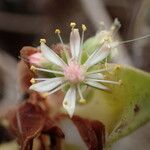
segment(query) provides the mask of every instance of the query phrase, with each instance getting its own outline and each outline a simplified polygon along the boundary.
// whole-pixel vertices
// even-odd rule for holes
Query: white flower
[[[51,94],[63,88],[64,86],[69,85],[69,88],[66,93],[63,102],[63,106],[71,117],[72,117],[74,113],[77,96],[78,95],[80,96],[80,100],[81,102],[85,102],[85,101],[82,94],[81,86],[85,85],[100,89],[101,90],[108,90],[108,88],[102,84],[105,83],[118,84],[119,82],[112,81],[104,79],[104,74],[103,76],[102,72],[107,71],[107,68],[97,70],[89,71],[90,68],[99,63],[109,55],[111,51],[111,48],[108,43],[107,40],[104,40],[103,44],[100,48],[95,50],[89,57],[85,62],[84,64],[81,63],[82,51],[83,35],[81,41],[78,29],[75,29],[73,27],[70,36],[70,44],[71,56],[67,55],[67,62],[66,62],[61,58],[51,49],[46,45],[44,40],[41,40],[41,52],[44,57],[51,63],[57,66],[58,70],[53,70],[41,68],[33,67],[32,68],[37,70],[56,74],[57,76],[58,77],[50,78],[36,78],[31,80],[36,84],[31,85],[29,89],[39,92],[48,92],[48,94]],[[84,25],[82,27],[84,32],[87,29]],[[57,32],[60,38],[59,30],[57,30]],[[35,82],[35,81],[41,81],[36,83]]]

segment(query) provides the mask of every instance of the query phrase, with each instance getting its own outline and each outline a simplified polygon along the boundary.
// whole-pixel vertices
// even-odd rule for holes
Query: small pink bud
[[[41,66],[42,64],[47,62],[47,60],[43,57],[41,52],[36,52],[38,53],[35,53],[29,56],[28,58],[30,63],[38,66]]]

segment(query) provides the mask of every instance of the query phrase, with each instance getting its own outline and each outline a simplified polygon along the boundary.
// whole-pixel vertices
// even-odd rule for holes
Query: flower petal
[[[63,105],[63,106],[67,111],[70,117],[72,117],[75,109],[76,97],[76,88],[73,86],[71,86],[67,92],[64,98]]]
[[[41,43],[41,51],[45,58],[51,62],[52,63],[60,67],[65,66],[66,65],[64,61],[51,49],[44,43]]]
[[[58,78],[53,78],[45,80],[46,81],[39,82],[35,84],[31,85],[29,89],[39,92],[47,92],[52,90],[59,86],[66,81],[64,79],[63,77],[56,77]]]
[[[111,84],[115,84],[120,85],[120,82],[118,81],[112,81],[110,80],[98,79],[89,78],[85,80],[90,81],[94,82],[92,81],[96,82],[107,83]]]
[[[92,73],[94,74],[90,74],[86,75],[86,78],[99,79],[104,79],[104,75],[100,73]]]
[[[92,81],[88,81],[88,80],[84,82],[86,84],[93,87],[97,88],[101,90],[109,90],[107,87],[99,83]]]
[[[82,138],[80,133],[77,127],[71,119],[67,118],[62,118],[64,119],[60,120],[59,124],[58,124],[60,129],[62,130],[65,136],[65,142],[69,144],[77,145],[83,150],[87,150],[88,148],[86,144],[83,140],[83,138]]]
[[[72,29],[70,36],[70,46],[72,57],[72,58],[76,58],[76,60],[79,56],[81,50],[80,45],[80,37],[78,29]]]
[[[108,44],[104,44],[100,49],[94,51],[91,55],[87,60],[84,65],[88,68],[87,69],[92,66],[98,63],[108,56],[110,54],[111,50],[110,46]]]

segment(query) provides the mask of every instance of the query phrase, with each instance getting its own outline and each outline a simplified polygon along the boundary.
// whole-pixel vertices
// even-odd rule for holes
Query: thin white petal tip
[[[64,108],[67,112],[70,118],[72,118],[74,113],[74,108],[70,106],[68,106],[67,101],[69,101],[65,99],[63,103],[63,106]]]

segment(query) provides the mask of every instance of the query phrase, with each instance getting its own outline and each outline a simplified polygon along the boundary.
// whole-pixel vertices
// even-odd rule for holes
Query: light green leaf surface
[[[117,65],[113,64],[115,65],[108,65],[108,67],[110,67],[114,68],[112,72],[106,75],[108,79],[111,79],[116,81],[121,80],[123,84],[119,85],[110,85],[106,84],[111,90],[111,92],[106,92],[90,88],[88,92],[89,96],[85,97],[88,99],[88,103],[85,105],[78,105],[76,108],[76,115],[83,116],[81,117],[98,120],[104,124],[106,128],[106,137],[107,142],[106,144],[108,145],[122,137],[130,133],[136,129],[150,120],[150,74],[133,68]]]

